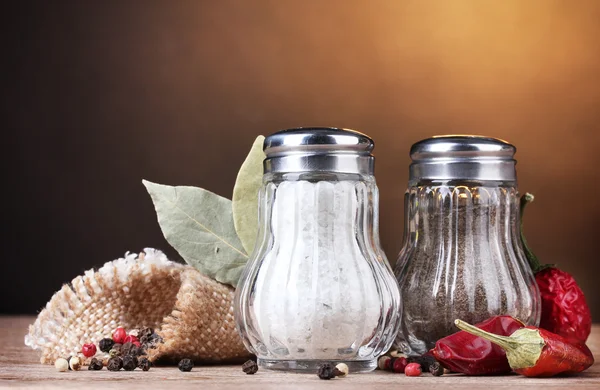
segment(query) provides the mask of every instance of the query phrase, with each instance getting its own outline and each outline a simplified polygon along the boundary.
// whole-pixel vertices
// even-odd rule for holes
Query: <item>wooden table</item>
[[[193,389],[198,390],[222,389],[251,390],[324,388],[353,389],[415,389],[436,388],[469,389],[509,388],[518,389],[526,387],[540,389],[557,388],[579,388],[600,389],[600,325],[594,325],[588,344],[595,356],[596,364],[585,372],[575,377],[536,379],[514,375],[491,377],[469,377],[458,374],[436,377],[426,374],[420,377],[407,377],[401,374],[377,371],[367,374],[350,375],[346,378],[338,378],[328,381],[319,380],[316,375],[298,374],[260,371],[254,376],[245,375],[239,366],[211,366],[195,367],[192,372],[182,373],[175,367],[152,368],[148,373],[137,370],[130,372],[110,372],[105,369],[101,371],[57,372],[54,367],[39,364],[38,353],[25,346],[23,342],[28,325],[34,321],[34,317],[0,317],[0,388],[13,387],[58,389],[67,388],[75,388],[84,390],[121,388],[126,389]]]

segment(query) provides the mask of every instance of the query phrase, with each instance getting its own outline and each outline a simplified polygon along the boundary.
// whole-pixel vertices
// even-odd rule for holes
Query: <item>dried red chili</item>
[[[572,343],[585,343],[591,331],[591,313],[582,290],[570,274],[551,265],[541,265],[538,259],[528,246],[523,231],[523,215],[525,207],[528,203],[532,202],[534,198],[532,194],[526,193],[520,199],[521,217],[521,239],[525,253],[536,279],[540,292],[542,309],[541,314],[540,327],[564,337]]]
[[[513,371],[528,377],[548,377],[560,374],[572,374],[581,372],[593,365],[594,359],[590,350],[584,344],[572,344],[566,338],[543,329],[527,326],[516,331],[510,336],[500,336],[482,330],[460,320],[456,320],[455,324],[461,329],[479,337],[490,341],[504,349],[507,355],[508,361]]]
[[[512,370],[503,349],[489,341],[473,335],[465,331],[460,331],[437,341],[435,346],[431,351],[434,357],[445,367],[453,371],[470,375],[484,375],[508,373]],[[495,316],[474,326],[484,330],[499,335],[507,336],[526,325],[511,316]]]

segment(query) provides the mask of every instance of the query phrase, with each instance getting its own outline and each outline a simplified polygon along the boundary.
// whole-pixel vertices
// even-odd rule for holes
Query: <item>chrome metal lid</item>
[[[263,148],[266,155],[264,162],[264,172],[310,172],[315,171],[344,173],[373,174],[374,166],[374,158],[371,153],[374,147],[374,141],[366,135],[354,130],[325,127],[303,127],[283,130],[266,137]]]
[[[410,168],[410,181],[417,181],[422,179],[437,180],[455,180],[502,181],[516,182],[516,161],[514,157],[517,149],[508,142],[494,138],[469,135],[446,135],[433,137],[415,143],[411,148],[410,154],[412,161]]]

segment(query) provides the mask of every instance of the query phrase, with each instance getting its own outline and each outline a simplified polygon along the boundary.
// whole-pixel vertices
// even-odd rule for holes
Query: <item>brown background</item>
[[[600,261],[598,257],[600,204],[597,194],[600,175],[600,0],[456,1],[239,0],[235,1],[58,1],[22,2],[2,11],[2,84],[3,174],[2,313],[36,312],[62,284],[89,268],[146,246],[159,247],[174,255],[161,235],[150,200],[140,182],[143,177],[159,183],[197,185],[229,197],[237,170],[255,136],[298,125],[327,125],[355,128],[370,134],[376,141],[377,177],[381,192],[381,231],[384,248],[392,261],[400,249],[403,226],[402,195],[407,182],[410,144],[437,133],[472,133],[500,137],[518,145],[520,189],[537,195],[527,214],[528,239],[542,261],[556,263],[576,276],[592,307],[595,321],[600,321]]]

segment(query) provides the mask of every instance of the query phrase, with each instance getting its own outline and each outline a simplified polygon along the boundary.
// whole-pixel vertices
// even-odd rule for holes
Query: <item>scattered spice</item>
[[[79,358],[75,356],[73,357],[71,357],[69,361],[69,365],[70,369],[74,371],[78,371],[81,367],[81,362]]]
[[[249,375],[251,375],[255,374],[258,370],[258,366],[256,362],[252,360],[247,360],[242,366],[242,368],[243,372]]]
[[[129,355],[125,355],[122,359],[122,368],[127,371],[133,371],[138,365],[138,361],[136,357],[134,356]]]
[[[119,327],[113,332],[112,336],[113,340],[115,343],[124,344],[127,334],[124,328],[120,327]]]
[[[349,372],[349,367],[344,363],[340,363],[335,366],[335,369],[339,372],[335,375],[343,378],[347,376]]]
[[[482,330],[463,321],[457,319],[455,323],[459,328],[484,339],[492,342],[505,350],[510,365],[513,371],[528,377],[548,377],[560,374],[569,374],[578,373],[588,368],[595,362],[590,350],[583,344],[576,345],[570,343],[568,339],[543,329],[528,326],[515,331],[511,336],[500,336]]]
[[[135,356],[139,356],[141,353],[141,349],[133,343],[131,342],[125,342],[127,343],[123,344],[120,350],[121,355],[127,356],[128,355]]]
[[[431,351],[419,356],[411,356],[407,358],[409,364],[410,363],[417,363],[421,366],[423,370],[428,371],[431,364],[435,363],[437,361],[433,354],[432,355]]]
[[[139,340],[136,336],[132,335],[128,335],[125,339],[125,344],[130,343],[136,346],[136,347],[140,347],[141,345],[140,341]]]
[[[421,364],[417,363],[410,363],[406,366],[405,371],[405,375],[408,376],[420,376],[422,372]]]
[[[534,200],[534,195],[527,193],[520,198],[521,231],[520,236],[526,257],[534,274],[540,292],[541,302],[541,318],[539,327],[564,337],[572,344],[585,343],[591,331],[591,313],[583,292],[576,282],[572,275],[551,265],[542,265],[535,254],[530,249],[525,238],[523,227],[523,216],[526,205]]]
[[[142,369],[142,371],[147,371],[150,369],[151,365],[151,364],[148,358],[144,357],[141,357],[138,362],[138,368]]]
[[[395,358],[392,365],[392,371],[395,373],[404,373],[406,367],[409,363],[408,359],[403,357],[398,357],[400,358]]]
[[[84,356],[87,357],[91,357],[95,355],[97,351],[97,348],[95,344],[89,343],[88,344],[84,344],[81,351]]]
[[[178,366],[179,370],[183,372],[187,372],[191,371],[194,366],[193,361],[190,359],[183,359],[179,362]]]
[[[389,356],[383,355],[385,356],[381,356],[378,360],[378,368],[381,370],[385,370],[386,368],[386,362],[390,360],[392,358]]]
[[[88,367],[88,370],[102,370],[103,366],[103,362],[100,360],[96,358],[92,358],[92,359]]]
[[[67,360],[63,358],[58,358],[55,362],[55,368],[60,372],[65,372],[69,370],[69,364]]]
[[[488,341],[464,331],[460,331],[437,341],[432,351],[433,356],[445,366],[455,372],[463,373],[467,375],[486,375],[507,373],[511,371],[506,354],[502,348]],[[496,316],[475,325],[481,329],[499,335],[508,336],[525,325],[511,316]]]
[[[444,373],[444,369],[439,362],[433,362],[429,367],[429,372],[434,376],[442,376]]]
[[[98,344],[100,351],[107,353],[112,349],[115,344],[115,343],[112,339],[108,338],[105,338],[101,340],[100,341]]]
[[[110,371],[119,371],[123,366],[123,362],[121,358],[119,357],[112,357],[108,362],[107,369]]]
[[[330,363],[324,363],[319,366],[317,373],[318,377],[323,380],[329,380],[335,377],[335,372],[334,374],[335,367]]]

